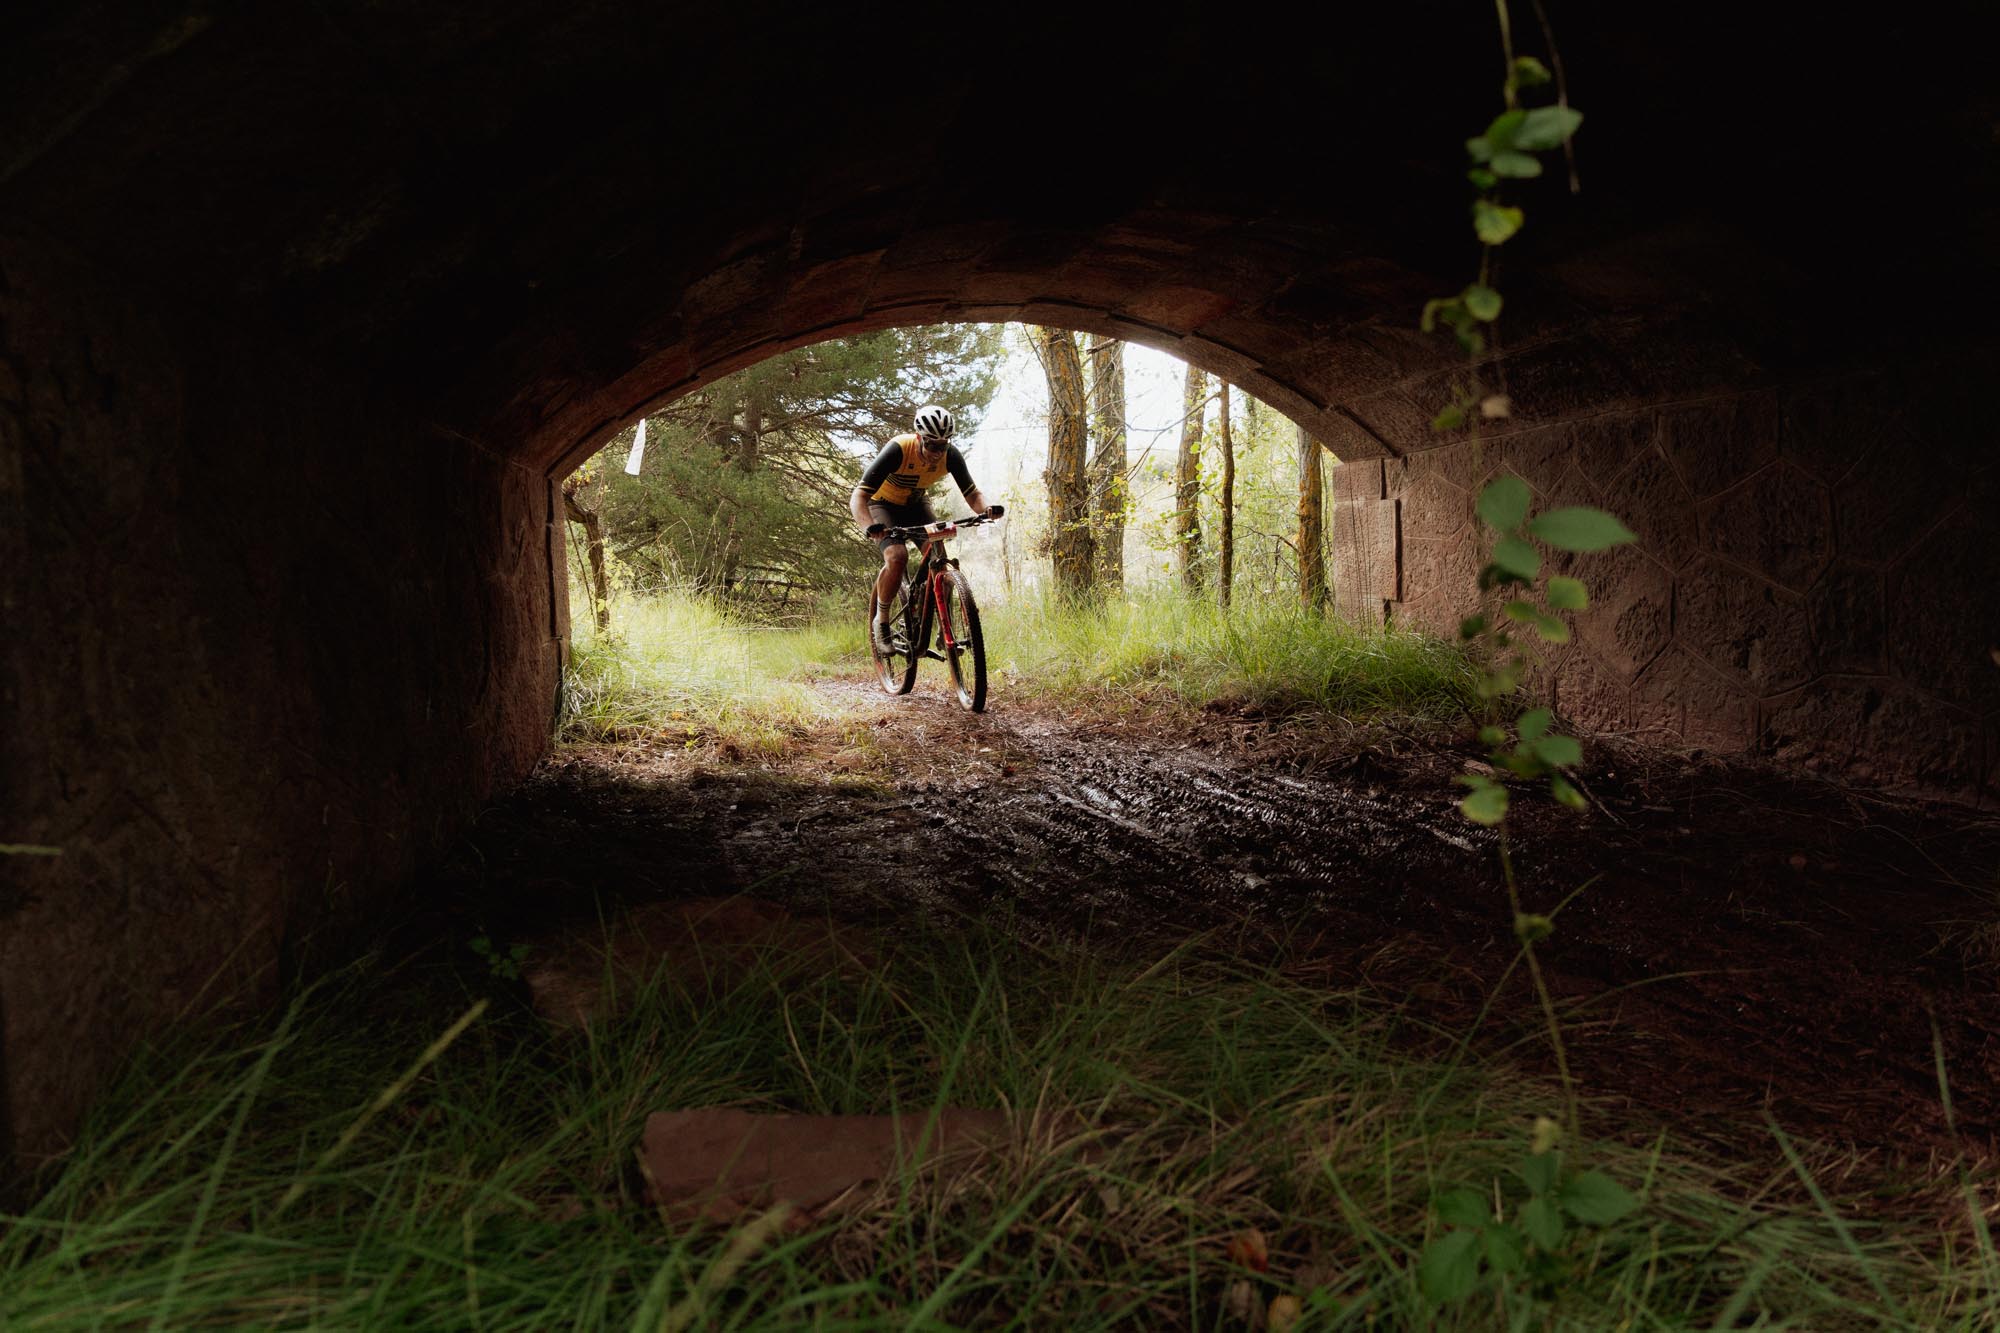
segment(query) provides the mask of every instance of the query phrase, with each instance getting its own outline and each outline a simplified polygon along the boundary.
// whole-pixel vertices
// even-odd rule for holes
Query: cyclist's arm
[[[947,465],[949,472],[961,491],[969,508],[976,514],[986,513],[987,507],[980,489],[972,479],[963,455],[956,446],[948,446]]]
[[[868,508],[869,497],[895,472],[901,461],[901,448],[893,439],[867,467],[850,498],[851,513],[864,533],[873,521]]]

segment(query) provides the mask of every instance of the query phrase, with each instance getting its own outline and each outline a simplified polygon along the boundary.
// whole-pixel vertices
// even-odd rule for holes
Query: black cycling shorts
[[[909,503],[894,505],[879,501],[870,501],[868,507],[872,521],[894,527],[908,527],[934,523],[937,519],[926,497],[917,496]],[[903,543],[897,539],[884,536],[878,540],[878,546],[884,550]]]

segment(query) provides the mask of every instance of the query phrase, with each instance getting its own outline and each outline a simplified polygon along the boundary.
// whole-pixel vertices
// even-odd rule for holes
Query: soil
[[[564,752],[481,820],[470,851],[447,872],[481,929],[514,938],[623,904],[747,893],[802,915],[873,927],[1004,914],[1018,933],[1141,952],[1203,936],[1202,946],[1276,959],[1331,986],[1366,986],[1449,1030],[1462,1030],[1517,954],[1494,835],[1462,819],[1451,780],[1473,754],[1448,738],[1248,716],[1227,709],[1107,718],[996,705],[976,718],[938,692],[891,698],[860,682],[825,682],[869,741],[758,764],[672,743]],[[1993,1152],[2000,1136],[2000,820],[1961,806],[1910,801],[1756,764],[1595,740],[1583,776],[1593,807],[1580,816],[1523,791],[1510,818],[1510,851],[1527,909],[1557,917],[1539,955],[1566,1020],[1580,1086],[1690,1134],[1738,1138],[1770,1117],[1792,1132],[1894,1157]],[[1533,1068],[1549,1068],[1539,1012],[1524,971],[1515,969],[1479,1039]],[[1938,1052],[1949,1079],[1955,1132],[1939,1091]]]

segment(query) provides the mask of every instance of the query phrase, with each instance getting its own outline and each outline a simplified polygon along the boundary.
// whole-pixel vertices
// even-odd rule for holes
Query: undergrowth
[[[1414,631],[1359,627],[1279,601],[1247,601],[1225,613],[1209,603],[1161,590],[1085,606],[1031,600],[987,608],[983,615],[994,710],[1025,701],[1111,710],[1138,708],[1167,712],[1217,703],[1301,717],[1460,719],[1472,697],[1473,675],[1460,648]],[[800,629],[757,626],[700,596],[671,594],[614,603],[612,629],[599,635],[579,625],[564,694],[563,738],[575,742],[663,741],[695,748],[719,744],[751,755],[780,756],[805,743],[854,744],[852,708],[813,686],[815,680],[836,679],[874,689],[860,618],[824,620]],[[918,676],[918,691],[946,689],[945,666],[926,661]]]
[[[1511,1215],[1529,1196],[1512,1169],[1555,1091],[1499,1065],[1451,1060],[1454,1043],[1369,997],[1183,948],[1141,966],[1024,945],[999,928],[946,935],[912,929],[880,968],[851,974],[772,967],[711,998],[664,979],[620,1018],[582,1036],[550,1032],[474,957],[382,979],[361,967],[295,997],[279,1016],[162,1044],[106,1099],[37,1202],[0,1229],[0,1309],[10,1330],[92,1326],[545,1328],[1232,1327],[1300,1301],[1298,1328],[1988,1328],[2000,1310],[1992,1250],[1905,1207],[1901,1222],[1865,1196],[1808,1203],[1785,1160],[1737,1166],[1665,1137],[1607,1135],[1589,1144],[1589,1162],[1632,1186],[1639,1207],[1604,1226],[1578,1227],[1535,1291],[1436,1310],[1424,1297],[1417,1258],[1440,1231],[1436,1200],[1473,1194]],[[648,1203],[633,1153],[649,1110],[721,1104],[806,1112],[887,1112],[949,1103],[1031,1115],[1044,1132],[948,1185],[896,1181],[807,1226],[762,1237],[672,1224]],[[425,1051],[481,1001],[494,1001],[428,1064]]]

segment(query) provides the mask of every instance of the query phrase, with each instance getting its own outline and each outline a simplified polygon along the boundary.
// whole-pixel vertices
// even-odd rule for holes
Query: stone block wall
[[[264,995],[287,965],[370,914],[495,788],[527,772],[546,744],[557,679],[559,506],[546,479],[421,425],[378,390],[287,356],[269,333],[159,323],[102,273],[34,234],[0,234],[0,813],[0,843],[59,846],[60,857],[0,855],[0,1130],[0,1156],[31,1160],[59,1147],[90,1097],[145,1034],[233,997]]]
[[[1389,459],[1349,463],[1335,469],[1335,582],[1340,609],[1355,618],[1400,620],[1450,634],[1471,606],[1479,556],[1473,502],[1483,481],[1503,471],[1522,477],[1544,507],[1587,503],[1617,512],[1640,537],[1637,545],[1596,556],[1552,556],[1554,569],[1583,577],[1594,595],[1571,644],[1552,652],[1538,685],[1559,710],[1582,726],[1719,751],[1760,754],[1815,770],[1975,800],[2000,801],[2000,501],[2000,439],[1979,398],[1986,375],[1979,358],[1968,356],[1619,409]]]

